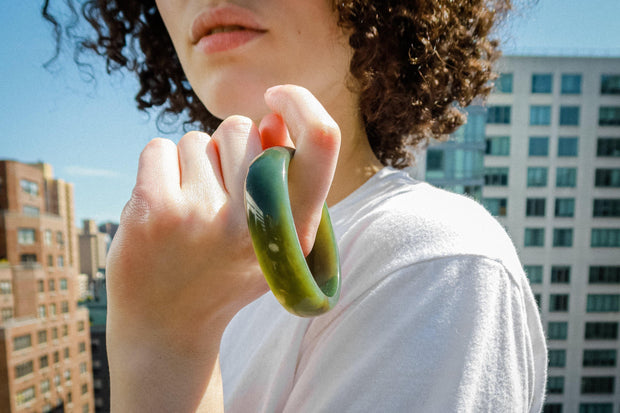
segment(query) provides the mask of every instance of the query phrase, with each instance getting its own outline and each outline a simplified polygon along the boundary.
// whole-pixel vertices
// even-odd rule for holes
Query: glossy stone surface
[[[288,165],[295,150],[281,147],[274,147],[266,150],[254,160],[249,169],[246,180],[245,195],[245,203],[249,229],[255,252],[264,275],[273,293],[283,307],[293,314],[306,317],[319,315],[333,308],[338,300],[340,292],[340,266],[337,246],[326,204],[324,205],[321,219],[313,249],[308,256],[304,258],[296,232],[288,192]]]

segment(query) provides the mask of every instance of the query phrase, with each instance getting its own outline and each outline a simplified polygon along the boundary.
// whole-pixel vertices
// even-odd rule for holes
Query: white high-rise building
[[[486,139],[484,170],[483,202],[505,227],[516,245],[539,304],[549,347],[548,394],[544,413],[614,413],[620,411],[620,363],[618,357],[620,343],[620,58],[505,56],[499,63],[500,78],[487,106]]]

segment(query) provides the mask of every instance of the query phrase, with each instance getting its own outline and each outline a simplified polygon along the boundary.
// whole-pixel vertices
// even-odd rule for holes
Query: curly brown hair
[[[339,25],[350,33],[349,42],[354,51],[350,66],[353,81],[349,86],[359,93],[360,111],[371,147],[383,164],[401,168],[407,166],[412,160],[409,147],[428,142],[429,138],[442,139],[466,122],[462,109],[470,104],[474,98],[488,95],[494,75],[491,64],[500,56],[498,41],[490,38],[495,22],[511,8],[511,0],[331,0],[339,16]],[[105,58],[108,73],[125,69],[137,74],[141,87],[136,96],[138,108],[144,110],[161,106],[160,116],[187,116],[187,123],[199,123],[210,134],[222,122],[205,108],[192,89],[183,71],[154,0],[127,1],[111,0],[87,0],[81,7],[81,14],[96,31],[95,39],[79,39],[76,46],[79,52],[90,50]],[[49,11],[49,0],[44,0],[43,16],[55,25],[58,43],[61,35],[58,22]],[[71,0],[67,1],[73,11]]]

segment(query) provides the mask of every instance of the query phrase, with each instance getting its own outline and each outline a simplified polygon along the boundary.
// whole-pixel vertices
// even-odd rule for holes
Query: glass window
[[[620,169],[604,168],[597,168],[595,171],[595,187],[620,187]]]
[[[510,124],[511,114],[511,106],[489,106],[487,110],[487,124]]]
[[[440,149],[428,149],[427,154],[426,165],[427,171],[443,171],[444,167],[444,151]]]
[[[587,299],[587,312],[620,312],[620,295],[616,294],[588,294]]]
[[[500,73],[498,78],[495,82],[495,92],[500,93],[513,93],[513,73]]]
[[[534,125],[545,126],[551,124],[551,106],[538,105],[534,105],[530,107],[530,125]]]
[[[605,74],[601,76],[601,94],[620,94],[620,74]]]
[[[510,153],[510,136],[496,136],[494,137],[486,137],[485,142],[486,145],[485,152],[486,155],[500,156],[508,156]]]
[[[591,231],[591,247],[620,247],[620,229],[616,228],[593,228]]]
[[[555,217],[573,217],[574,215],[575,202],[574,198],[555,198]]]
[[[60,278],[60,290],[62,291],[66,291],[68,289],[67,280],[66,278],[62,278],[61,280]]]
[[[44,234],[44,241],[46,246],[48,246],[52,245],[52,231],[50,230],[45,230]]]
[[[548,330],[547,335],[549,340],[566,340],[567,338],[568,322],[548,322]]]
[[[35,388],[36,387],[32,386],[30,387],[20,391],[16,394],[16,404],[18,407],[23,405],[35,399]]]
[[[484,178],[484,184],[488,186],[508,186],[508,168],[502,167],[485,167]]]
[[[59,268],[63,268],[64,266],[64,256],[60,255],[57,258],[57,265]]]
[[[599,126],[620,126],[620,106],[618,107],[600,107],[599,110],[599,123],[598,121]]]
[[[31,216],[39,216],[40,214],[40,210],[39,208],[34,206],[24,205],[23,207],[23,211],[24,215]]]
[[[582,78],[581,74],[562,74],[561,79],[561,94],[581,94],[581,88]]]
[[[613,403],[581,403],[579,406],[579,413],[613,413]]]
[[[39,330],[37,334],[38,338],[38,344],[46,343],[47,341],[47,331],[45,330],[41,330],[40,332]]]
[[[551,283],[570,283],[570,270],[571,270],[570,266],[552,266],[551,271]]]
[[[31,228],[19,228],[18,231],[18,243],[22,245],[32,245],[34,244],[36,239],[35,236],[35,229]]]
[[[38,308],[38,317],[43,319],[46,318],[46,306],[44,305],[39,305]]]
[[[531,93],[552,93],[552,74],[532,74],[532,86]]]
[[[547,167],[528,167],[527,172],[527,187],[545,187],[547,184]]]
[[[548,352],[548,367],[565,367],[566,361],[566,350],[562,349],[550,349]]]
[[[560,106],[560,125],[567,126],[579,126],[579,120],[580,110],[579,106]]]
[[[10,280],[2,280],[4,281],[0,281],[0,295],[5,295],[12,294],[12,281]]]
[[[597,139],[597,157],[620,157],[620,138],[607,138],[603,137]]]
[[[550,394],[563,394],[564,384],[564,377],[562,376],[549,376],[547,380],[547,393]]]
[[[569,308],[569,294],[550,294],[549,309],[550,312],[568,312]]]
[[[594,199],[593,204],[593,217],[620,217],[620,199]]]
[[[26,335],[17,336],[13,338],[13,350],[16,351],[27,348],[31,347],[32,344],[31,339],[31,335],[29,334],[24,334]]]
[[[577,168],[567,168],[561,167],[556,169],[556,187],[576,187],[577,172]]]
[[[15,367],[15,378],[20,378],[33,373],[34,369],[34,365],[32,360],[26,362],[18,364]]]
[[[593,377],[586,377],[581,378],[581,394],[613,394],[614,390],[614,385],[615,377],[612,376],[606,377],[597,376]]]
[[[548,156],[549,138],[547,137],[529,137],[529,156]]]
[[[544,246],[544,228],[525,228],[524,246],[529,247],[540,247]]]
[[[616,340],[618,337],[618,322],[586,322],[585,335],[585,340]]]
[[[583,367],[616,367],[616,361],[617,353],[615,349],[603,349],[597,350],[587,349],[583,351]]]
[[[589,284],[596,284],[600,283],[605,284],[611,284],[620,283],[620,266],[589,266]]]
[[[49,360],[47,355],[46,355],[39,357],[40,369],[41,369],[45,368],[49,366]]]
[[[20,186],[23,192],[27,193],[34,196],[38,196],[39,192],[39,187],[38,183],[24,179],[23,179],[21,180],[20,181]]]
[[[545,216],[545,208],[546,198],[526,198],[526,216],[531,217],[541,217]]]
[[[543,279],[543,266],[539,265],[526,265],[525,267],[524,265],[524,270],[528,279],[531,285],[532,284],[541,284]]]
[[[563,413],[562,407],[564,406],[560,403],[545,403],[544,407],[543,408],[542,413]]]
[[[506,216],[507,212],[507,198],[483,198],[482,202],[484,206],[492,215],[497,217],[500,216]]]
[[[578,156],[578,137],[559,137],[558,142],[558,149],[557,153],[559,157],[574,157]]]

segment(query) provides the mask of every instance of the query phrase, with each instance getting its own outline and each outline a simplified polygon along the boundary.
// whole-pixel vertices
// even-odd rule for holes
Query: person
[[[104,56],[109,70],[127,69],[136,72],[142,86],[136,97],[139,108],[162,107],[162,114],[183,116],[203,131],[188,132],[176,144],[166,139],[151,140],[140,156],[136,185],[123,213],[107,262],[108,311],[107,334],[113,412],[213,412],[537,412],[542,409],[546,376],[546,346],[537,307],[513,245],[501,226],[475,201],[414,180],[401,169],[412,162],[411,147],[444,137],[465,122],[461,109],[489,93],[500,42],[492,38],[494,25],[511,7],[509,0],[344,0],[230,0],[153,0],[121,1],[86,1],[82,12],[95,30],[95,39],[80,41],[79,47]],[[252,250],[243,208],[243,184],[250,161],[265,148],[276,144],[297,148],[289,169],[289,190],[296,228],[304,254],[311,251],[323,201],[328,204],[341,255],[342,291],[339,303],[326,314],[308,319],[287,313],[268,290]],[[45,2],[44,16],[56,23]]]

